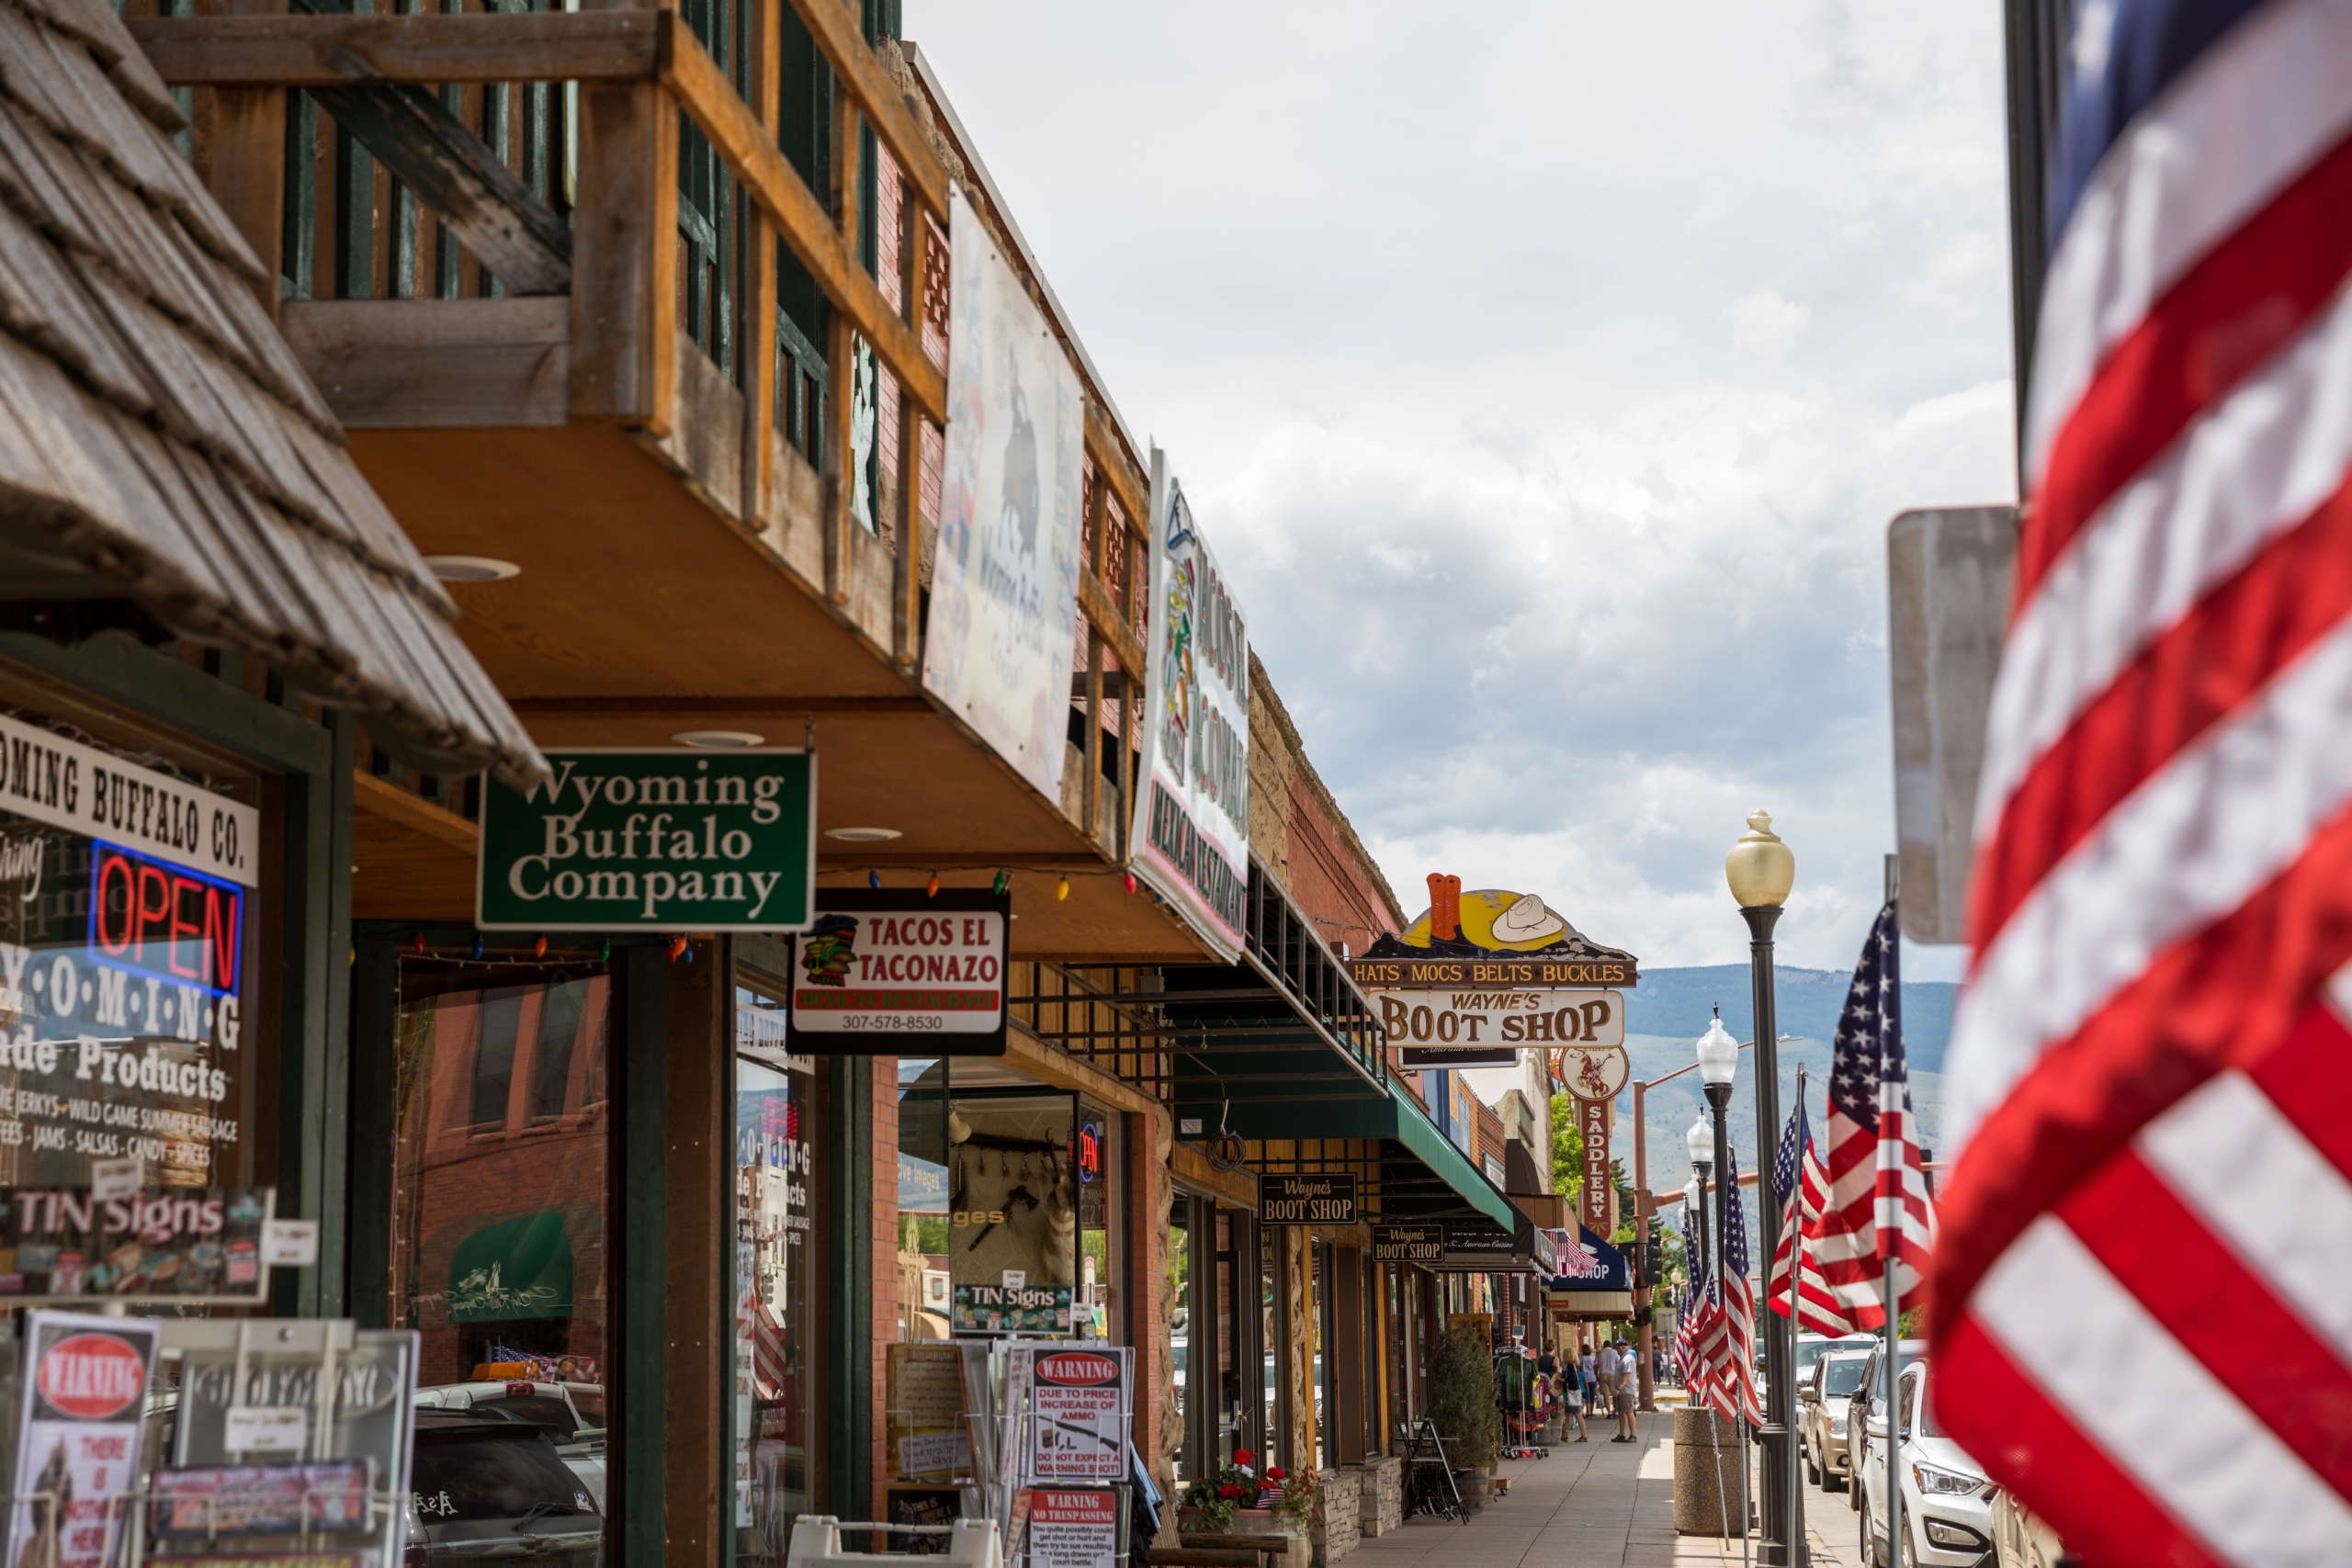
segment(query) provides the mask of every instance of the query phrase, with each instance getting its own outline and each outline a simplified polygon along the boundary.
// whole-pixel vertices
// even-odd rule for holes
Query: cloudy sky
[[[1894,0],[1572,0],[1447,8],[1379,1],[1125,6],[1055,0],[905,0],[905,35],[926,51],[1133,431],[1167,447],[1319,770],[1413,912],[1430,871],[1543,894],[1592,936],[1663,966],[1746,956],[1720,864],[1747,810],[1765,804],[1799,858],[1783,961],[1850,967],[1892,847],[1883,530],[1902,508],[2013,498],[1998,6]],[[1950,950],[1914,962],[1920,978],[1951,974]]]

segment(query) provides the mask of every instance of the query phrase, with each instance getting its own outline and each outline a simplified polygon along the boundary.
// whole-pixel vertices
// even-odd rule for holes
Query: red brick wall
[[[1317,932],[1336,950],[1344,942],[1349,952],[1361,954],[1381,932],[1395,932],[1395,924],[1373,879],[1375,874],[1347,849],[1317,793],[1303,774],[1293,783],[1288,847],[1291,896],[1304,913],[1316,921]]]

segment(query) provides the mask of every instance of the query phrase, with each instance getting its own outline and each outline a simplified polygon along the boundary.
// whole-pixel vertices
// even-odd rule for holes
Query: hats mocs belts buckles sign
[[[554,779],[526,795],[484,777],[476,920],[485,930],[797,931],[808,928],[814,900],[816,767],[813,754],[795,750],[762,749],[707,755],[665,748],[657,750],[587,750],[547,752]]]
[[[1259,1177],[1259,1216],[1261,1224],[1323,1224],[1351,1225],[1357,1223],[1357,1179],[1353,1172],[1311,1173],[1266,1173]]]

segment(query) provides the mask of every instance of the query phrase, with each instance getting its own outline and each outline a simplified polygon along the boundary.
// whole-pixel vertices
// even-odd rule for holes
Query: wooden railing
[[[437,0],[498,7],[488,14],[288,14],[284,0],[227,0],[230,16],[132,17],[131,27],[167,83],[212,89],[212,187],[259,254],[287,254],[289,176],[288,103],[315,99],[347,134],[363,129],[400,158],[398,190],[427,211],[441,254],[431,293],[569,296],[569,367],[563,415],[571,423],[614,422],[666,439],[679,418],[679,333],[697,341],[741,392],[745,415],[736,511],[757,528],[776,486],[775,434],[803,450],[826,480],[821,592],[842,614],[851,596],[856,342],[898,385],[899,426],[889,533],[895,537],[888,653],[910,676],[921,663],[923,433],[944,427],[947,382],[923,343],[934,232],[948,231],[949,177],[911,101],[901,95],[847,0],[789,0],[838,85],[822,196],[787,158],[777,139],[780,0],[749,0],[722,41],[733,57],[723,65],[676,9],[512,10],[554,0]],[[1091,395],[1085,431],[1093,558],[1081,574],[1080,604],[1089,627],[1080,694],[1089,722],[1080,826],[1103,833],[1104,705],[1119,704],[1117,794],[1124,808],[1135,787],[1128,758],[1145,666],[1138,609],[1149,526],[1147,489],[1125,440]],[[870,129],[899,173],[897,287],[888,292],[862,257],[863,129]],[[812,345],[779,309],[774,248],[780,241],[828,303],[828,341]],[[723,292],[677,272],[723,250],[713,213],[740,191],[744,264]],[[680,213],[681,135],[706,144],[724,175]],[[334,183],[341,244],[379,245],[364,221],[374,197]],[[820,365],[827,383],[818,405],[778,374]],[[459,248],[483,269],[461,289],[444,285]],[[504,110],[526,106],[520,139]],[[346,155],[326,177],[350,178]]]

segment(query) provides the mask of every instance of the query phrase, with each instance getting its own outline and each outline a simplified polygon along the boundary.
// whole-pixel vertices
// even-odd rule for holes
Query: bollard
[[[1679,1534],[1728,1536],[1728,1516],[1741,1499],[1741,1465],[1744,1454],[1738,1427],[1731,1421],[1707,1409],[1685,1407],[1673,1412],[1674,1465],[1674,1526]]]

